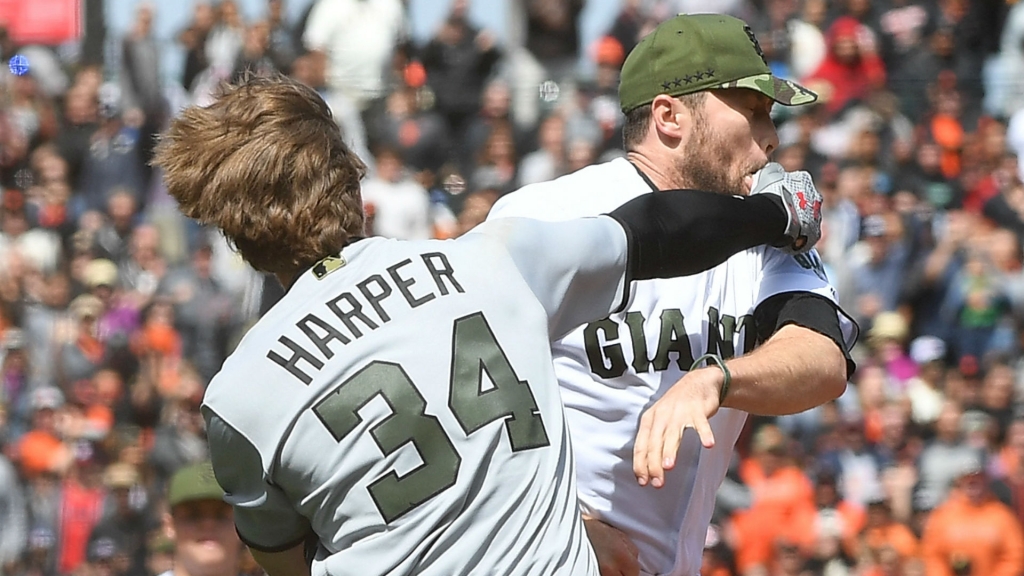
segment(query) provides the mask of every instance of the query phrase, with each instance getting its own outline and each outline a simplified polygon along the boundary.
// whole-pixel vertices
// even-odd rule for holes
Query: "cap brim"
[[[759,74],[724,83],[717,87],[721,89],[730,88],[746,88],[762,93],[778,103],[788,106],[798,106],[813,103],[818,99],[818,94],[794,82],[776,77],[770,74]]]

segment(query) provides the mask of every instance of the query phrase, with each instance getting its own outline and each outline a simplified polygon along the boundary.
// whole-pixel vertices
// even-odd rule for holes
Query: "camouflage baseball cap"
[[[622,67],[619,91],[621,109],[626,112],[650,103],[659,94],[677,96],[706,90],[730,88],[748,88],[762,93],[781,104],[793,106],[811,103],[818,99],[816,94],[794,82],[773,76],[758,42],[749,26],[737,18],[719,14],[700,14],[696,15],[679,15],[660,24],[631,51]]]
[[[223,500],[225,493],[216,480],[211,463],[207,461],[181,468],[171,478],[168,490],[168,503],[172,507],[184,502],[200,500]]]

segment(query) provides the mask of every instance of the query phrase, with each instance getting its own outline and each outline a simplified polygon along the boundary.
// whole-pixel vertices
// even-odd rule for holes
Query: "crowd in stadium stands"
[[[616,82],[624,57],[653,25],[676,12],[703,8],[697,0],[623,0],[621,12],[600,41],[580,47],[581,0],[515,1],[518,39],[505,43],[468,19],[466,2],[458,0],[428,43],[409,40],[407,7],[399,0],[317,0],[297,22],[284,19],[281,0],[268,0],[263,18],[246,22],[232,0],[195,4],[193,21],[176,38],[185,53],[181,76],[169,86],[161,69],[162,51],[151,30],[160,5],[140,4],[124,37],[108,38],[103,62],[40,46],[18,46],[0,29],[0,376],[0,575],[156,575],[178,564],[178,575],[214,574],[170,526],[165,494],[169,477],[180,467],[208,457],[199,405],[205,386],[242,334],[283,293],[278,283],[247,268],[220,237],[180,216],[150,165],[154,138],[183,104],[208,102],[219,83],[250,73],[285,73],[318,89],[330,105],[348,141],[372,168],[362,188],[369,234],[400,238],[454,238],[482,221],[497,198],[517,188],[623,154]],[[819,409],[780,419],[749,418],[707,537],[703,575],[1020,576],[1024,573],[1024,164],[1024,2],[951,0],[727,0],[714,5],[750,22],[773,69],[822,95],[812,107],[774,109],[781,145],[774,157],[789,170],[809,170],[825,199],[820,256],[846,310],[861,324],[857,371],[844,397]],[[29,58],[29,72],[16,76],[5,64],[17,54]],[[247,554],[228,574],[260,574]]]

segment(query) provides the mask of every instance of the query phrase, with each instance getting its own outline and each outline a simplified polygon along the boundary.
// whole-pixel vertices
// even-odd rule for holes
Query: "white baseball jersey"
[[[633,446],[641,414],[688,370],[696,358],[710,351],[729,357],[751,350],[756,338],[752,314],[757,304],[775,294],[791,291],[810,291],[836,301],[836,294],[827,281],[816,253],[794,258],[771,248],[759,247],[735,255],[712,270],[688,277],[634,282],[626,309],[580,327],[553,345],[554,359],[575,453],[579,496],[583,510],[626,532],[639,548],[641,566],[645,574],[693,576],[699,572],[706,532],[713,512],[716,492],[726,474],[734,446],[746,419],[745,412],[722,408],[710,421],[717,444],[710,450],[703,449],[692,429],[684,435],[675,469],[666,473],[665,487],[658,489],[639,487],[633,472]],[[519,215],[546,220],[563,220],[606,213],[635,197],[653,189],[628,160],[616,159],[545,183],[528,186],[499,200],[489,216],[490,220]]]
[[[601,317],[625,304],[626,235],[620,225],[607,216],[556,224],[520,219],[485,224],[458,240],[406,242],[376,238],[359,241],[301,275],[285,296],[251,329],[208,388],[203,405],[215,471],[234,509],[238,533],[253,547],[270,551],[296,546],[311,527],[321,541],[312,574],[349,575],[536,575],[597,576],[597,566],[579,516],[572,456],[550,352],[551,342],[583,322]]]

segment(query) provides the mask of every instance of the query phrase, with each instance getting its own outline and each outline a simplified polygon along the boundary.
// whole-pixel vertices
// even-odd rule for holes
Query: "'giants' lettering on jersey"
[[[660,328],[657,348],[651,360],[644,331],[646,320],[640,311],[630,311],[625,315],[624,322],[632,344],[633,358],[628,365],[623,347],[620,343],[621,323],[609,318],[587,324],[584,330],[585,347],[591,370],[597,376],[607,379],[622,376],[630,365],[636,373],[647,373],[653,365],[655,371],[667,370],[674,354],[677,367],[684,371],[689,370],[694,361],[690,340],[685,328],[683,315],[679,309],[664,309],[660,316]],[[736,353],[735,338],[739,331],[743,333],[743,351],[753,350],[756,340],[756,334],[752,315],[743,315],[738,319],[732,315],[722,314],[715,307],[709,307],[707,314],[709,334],[705,353],[717,353],[723,358],[732,358]]]
[[[373,274],[356,283],[358,291],[344,292],[323,304],[332,315],[331,322],[310,312],[295,324],[314,348],[305,347],[288,336],[282,335],[277,340],[286,350],[269,350],[266,356],[307,386],[312,380],[304,365],[319,371],[335,354],[330,345],[335,342],[345,345],[371,331],[390,321],[391,316],[382,303],[396,292],[400,293],[410,308],[416,308],[433,300],[439,296],[446,296],[453,292],[464,293],[464,289],[456,279],[450,262],[442,252],[420,254],[422,266],[407,269],[414,261],[408,258],[385,268],[386,274]],[[430,279],[437,289],[436,293],[428,288]]]

